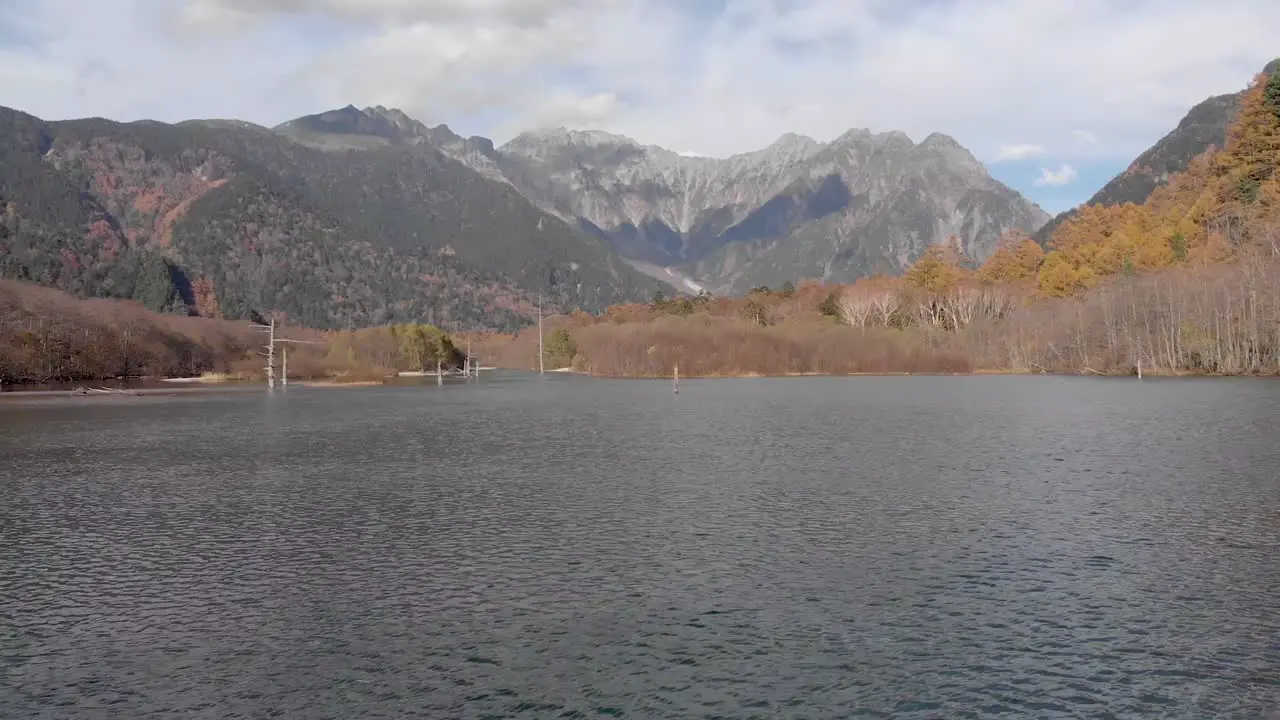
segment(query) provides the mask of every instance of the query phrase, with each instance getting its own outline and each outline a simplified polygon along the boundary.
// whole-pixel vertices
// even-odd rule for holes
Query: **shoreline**
[[[7,385],[0,385],[0,402],[23,398],[79,398],[164,396],[211,394],[268,390],[264,379],[248,380],[224,375],[205,375],[207,376],[162,378],[150,377],[126,378],[125,382],[147,383],[142,387],[118,387],[121,378],[102,379]],[[396,378],[415,379],[436,377],[436,373],[422,373],[407,372],[378,379],[343,381],[340,376],[303,379],[291,378],[287,385],[277,384],[276,390],[285,390],[289,387],[324,389],[385,386],[397,387]],[[443,378],[452,379],[462,376],[445,373]],[[496,367],[480,367],[485,371],[502,370]],[[88,393],[78,393],[77,388],[89,389]],[[107,392],[95,391],[104,388]]]
[[[1157,379],[1178,378],[1186,379],[1235,378],[1267,378],[1280,379],[1280,372],[1265,374],[1238,374],[1204,373],[1180,371],[1145,371],[1140,378],[1134,373],[1110,373],[1087,370],[1072,372],[1060,372],[1033,370],[978,369],[964,372],[870,372],[836,373],[811,372],[801,373],[764,373],[752,372],[704,374],[687,374],[681,371],[680,380],[705,379],[752,379],[818,377],[835,378],[856,377],[956,377],[991,376],[1022,376]],[[672,380],[672,374],[652,375],[599,374],[567,368],[546,371],[602,379],[645,380]],[[512,368],[517,371],[537,373],[536,369]]]
[[[43,389],[26,385],[23,389],[0,390],[0,403],[21,401],[25,399],[38,400],[48,400],[65,399],[69,400],[111,398],[123,397],[128,398],[191,396],[231,394],[269,391],[264,382],[249,382],[232,380],[206,381],[183,379],[175,381],[175,387],[118,388],[108,388],[108,392],[90,392],[86,394],[77,393],[74,389]],[[323,389],[382,386],[390,384],[382,381],[337,382],[324,380],[310,381],[296,380],[285,386],[279,386],[274,390],[287,392],[289,386],[306,388]]]
[[[380,380],[372,380],[344,382],[329,380],[317,380],[315,381],[295,381],[293,384],[304,387],[325,389],[332,388],[367,387],[388,385],[387,382]]]
[[[720,380],[819,377],[828,378],[843,378],[1033,376],[1070,378],[1085,377],[1114,379],[1216,379],[1231,378],[1280,379],[1280,373],[1264,374],[1225,374],[1178,372],[1145,372],[1141,378],[1133,373],[1106,373],[1094,371],[1064,372],[1048,372],[1033,370],[1003,370],[982,369],[966,372],[921,372],[793,373],[774,374],[750,372],[725,374],[681,375],[680,380]],[[174,387],[108,388],[109,392],[94,392],[79,394],[73,389],[43,389],[38,385],[27,385],[19,389],[0,389],[0,402],[28,399],[127,397],[157,397],[245,392],[266,390],[265,383],[227,378],[151,378],[156,382],[170,384]],[[288,385],[316,389],[361,388],[384,386],[395,387],[395,376],[380,380],[366,380],[347,382],[330,379],[294,380]],[[557,368],[546,373],[575,375],[588,378],[618,380],[672,380],[672,375],[628,375],[598,374],[567,368]],[[519,372],[538,372],[522,368],[506,368]],[[402,373],[400,377],[421,377]],[[431,373],[423,377],[434,377],[436,373]]]
[[[72,390],[50,390],[34,389],[8,390],[0,392],[0,404],[19,402],[26,400],[82,400],[90,402],[106,398],[150,398],[228,394],[255,391],[257,386],[224,387],[223,388],[206,387],[144,388],[105,392],[91,392],[87,394],[79,394]]]

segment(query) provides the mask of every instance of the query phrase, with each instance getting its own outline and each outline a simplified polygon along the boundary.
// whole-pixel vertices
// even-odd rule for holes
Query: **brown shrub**
[[[858,332],[824,321],[801,321],[764,327],[744,320],[699,314],[685,318],[663,317],[649,322],[624,325],[600,324],[577,331],[574,335],[584,369],[599,376],[669,376],[678,362],[682,375],[703,376],[880,373],[889,372],[938,373],[967,372],[972,368],[962,355],[931,347],[918,337],[894,332]]]
[[[136,302],[77,298],[58,290],[15,281],[0,281],[0,382],[41,382],[147,376],[170,377],[220,373],[247,380],[264,380],[266,359],[260,355],[267,335],[245,322],[152,313]],[[413,362],[422,362],[404,336],[406,326],[371,328],[354,331],[330,332],[277,325],[276,337],[310,342],[277,344],[276,372],[283,370],[283,356],[288,353],[288,376],[297,380],[337,376],[381,377],[394,369],[408,369]],[[432,338],[438,330],[422,326]],[[456,353],[451,353],[449,365],[456,364]]]

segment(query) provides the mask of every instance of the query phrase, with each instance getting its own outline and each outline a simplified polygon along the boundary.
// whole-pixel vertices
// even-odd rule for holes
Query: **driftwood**
[[[142,396],[141,392],[134,390],[86,387],[80,386],[71,391],[72,395],[86,396],[91,395],[101,395],[106,394],[111,395]]]

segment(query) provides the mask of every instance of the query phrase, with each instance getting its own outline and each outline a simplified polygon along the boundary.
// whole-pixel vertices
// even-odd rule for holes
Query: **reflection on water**
[[[1276,427],[1280,385],[1259,381],[1138,381],[1055,378],[889,378],[686,381],[677,397],[664,382],[498,376],[472,385],[239,393],[0,406],[0,717],[636,717],[1037,717],[1265,718],[1280,705],[1280,488]]]

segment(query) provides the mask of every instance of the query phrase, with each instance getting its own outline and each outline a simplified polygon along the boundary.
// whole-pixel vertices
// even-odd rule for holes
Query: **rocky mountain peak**
[[[920,143],[913,148],[912,153],[918,155],[932,154],[942,158],[956,168],[967,168],[969,175],[987,177],[987,171],[978,159],[966,148],[951,136],[938,132],[934,132],[929,135]]]
[[[311,131],[306,141],[352,146],[350,135],[335,136],[336,129],[364,131],[400,144],[410,137],[424,141],[489,178],[508,184],[542,209],[601,236],[638,268],[660,268],[652,274],[664,280],[693,281],[720,292],[808,277],[847,281],[865,273],[901,269],[933,243],[955,235],[966,253],[981,259],[1008,229],[1032,232],[1048,219],[1044,212],[989,176],[981,164],[951,136],[934,132],[917,145],[902,131],[873,132],[855,127],[827,144],[798,133],[784,133],[766,147],[726,158],[688,157],[662,147],[644,145],[627,136],[604,131],[547,128],[521,133],[497,148],[486,137],[463,138],[444,125],[429,128],[397,110],[375,106],[362,112],[346,107],[334,117],[312,116],[298,122]]]
[[[701,165],[720,165],[726,163],[736,166],[759,164],[774,167],[786,167],[804,161],[820,152],[825,145],[810,137],[794,133],[785,133],[772,143],[764,148],[759,150],[738,154],[726,159],[700,158],[691,158],[695,160],[702,160]]]
[[[880,150],[908,150],[916,146],[903,131],[891,131],[876,133],[866,128],[851,128],[833,140],[828,146],[833,149],[846,148],[864,148]]]
[[[500,148],[503,153],[538,154],[554,147],[598,148],[608,146],[631,146],[639,148],[640,144],[630,137],[596,130],[575,130],[562,127],[557,127],[524,132],[509,141]]]
[[[808,136],[789,132],[782,135],[768,147],[768,149],[779,152],[802,153],[811,152],[820,147],[821,143]]]
[[[865,128],[851,128],[843,133],[832,141],[832,145],[864,143],[870,140],[873,135],[869,129]]]
[[[1049,218],[1042,210],[996,180],[954,138],[935,132],[917,146],[904,132],[851,129],[827,144],[797,133],[786,133],[764,148],[723,158],[691,157],[612,133],[557,128],[523,133],[496,150],[494,162],[511,184],[540,206],[601,235],[638,267],[661,268],[654,277],[690,280],[719,292],[810,277],[847,281],[865,273],[901,269],[932,244],[955,235],[966,253],[981,258],[992,250],[1005,230],[1033,231]]]
[[[403,133],[414,134],[425,128],[425,125],[411,117],[398,108],[387,108],[381,105],[376,105],[366,108],[362,111],[366,116],[383,118]]]
[[[276,126],[273,131],[300,143],[324,149],[350,149],[369,148],[405,142],[406,133],[391,119],[380,113],[360,110],[350,104],[342,108],[297,118]]]
[[[894,130],[872,135],[872,139],[879,145],[883,147],[892,148],[911,149],[915,146],[911,139],[905,132]]]
[[[928,149],[951,150],[966,150],[953,137],[939,132],[934,132],[929,135],[920,143],[918,147]]]
[[[487,155],[494,155],[496,152],[495,143],[489,138],[481,136],[472,136],[466,140],[472,144],[483,153]],[[437,130],[441,128],[448,130],[447,126],[441,125]]]

